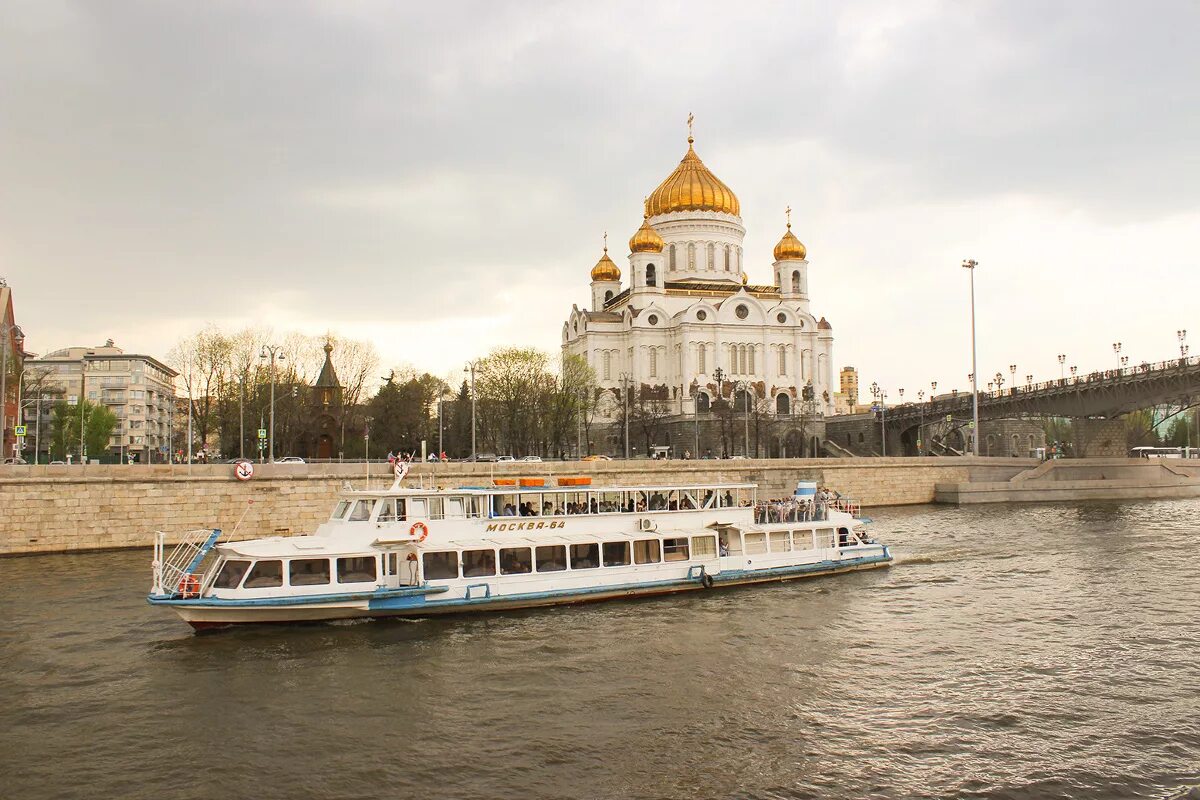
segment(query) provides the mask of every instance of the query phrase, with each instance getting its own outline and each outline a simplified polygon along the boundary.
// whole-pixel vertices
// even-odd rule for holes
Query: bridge
[[[1111,455],[1117,448],[1124,454],[1123,414],[1157,405],[1170,404],[1185,409],[1200,404],[1200,358],[1182,358],[1096,372],[1000,390],[979,393],[979,420],[1063,417],[1075,419],[1080,455]],[[924,440],[923,452],[953,454],[966,450],[973,413],[971,393],[954,391],[917,403],[910,402],[886,407],[881,415],[890,452],[917,455],[916,441]],[[1100,452],[1100,442],[1108,442],[1107,452]]]

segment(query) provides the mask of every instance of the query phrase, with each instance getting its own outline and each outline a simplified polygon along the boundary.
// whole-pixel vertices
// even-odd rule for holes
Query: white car
[[[520,461],[525,462],[542,462],[542,457],[535,455],[528,455],[521,458]]]
[[[512,456],[508,455],[497,456],[496,461],[497,463],[514,462],[517,460]]]
[[[282,464],[305,464],[304,458],[293,456],[278,459],[273,463]]]

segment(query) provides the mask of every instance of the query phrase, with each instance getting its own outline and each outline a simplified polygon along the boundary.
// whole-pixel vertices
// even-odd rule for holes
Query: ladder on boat
[[[184,533],[169,555],[166,555],[166,532],[160,531],[156,532],[153,567],[153,594],[163,596],[199,596],[206,587],[199,586],[202,576],[195,573],[221,536],[221,529],[199,529]]]

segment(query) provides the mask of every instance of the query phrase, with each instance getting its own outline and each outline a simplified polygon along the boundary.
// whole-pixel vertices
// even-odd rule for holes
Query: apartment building
[[[25,362],[27,378],[37,374],[49,402],[42,404],[40,423],[42,434],[38,448],[41,460],[49,452],[50,409],[54,399],[63,399],[70,405],[76,405],[80,397],[107,406],[117,416],[117,424],[109,443],[108,456],[148,463],[165,461],[169,452],[173,410],[176,396],[174,380],[178,373],[152,356],[126,353],[110,339],[100,347],[68,347]],[[101,454],[88,453],[93,459]]]

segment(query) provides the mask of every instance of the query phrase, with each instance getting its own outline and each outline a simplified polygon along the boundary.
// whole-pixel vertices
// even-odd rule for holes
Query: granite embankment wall
[[[257,465],[253,480],[237,482],[231,465],[181,466],[0,466],[0,555],[150,546],[153,531],[183,532],[191,529],[219,527],[228,532],[246,512],[236,538],[304,533],[326,518],[339,490],[348,482],[358,489],[367,485],[365,464],[307,464],[303,465]],[[936,485],[972,481],[1004,481],[1037,463],[1029,459],[929,458],[796,459],[596,462],[507,465],[471,464],[418,465],[406,484],[489,485],[492,477],[586,475],[597,485],[686,484],[737,480],[759,484],[761,498],[789,495],[797,480],[810,479],[834,488],[868,506],[932,503]],[[373,487],[390,485],[387,464],[374,464],[371,479]]]

